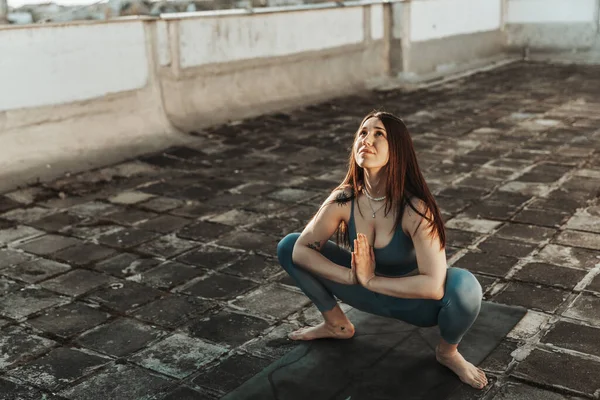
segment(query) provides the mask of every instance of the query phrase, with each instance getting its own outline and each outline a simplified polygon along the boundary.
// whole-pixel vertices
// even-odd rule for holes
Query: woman
[[[422,327],[439,325],[442,340],[436,348],[436,359],[457,374],[462,381],[476,388],[483,388],[488,384],[484,372],[465,360],[457,350],[460,340],[476,319],[481,306],[482,293],[480,284],[469,271],[452,267],[447,269],[445,250],[445,231],[439,209],[422,176],[408,129],[400,119],[389,113],[373,111],[364,118],[356,135],[350,156],[348,173],[340,186],[334,190],[302,232],[287,235],[278,245],[278,261],[322,313],[324,322],[316,326],[303,328],[288,335],[292,340],[311,340],[321,338],[349,339],[354,335],[354,327],[337,303],[336,297],[353,307],[366,312],[397,319]],[[338,244],[341,240],[351,251],[345,250],[328,239],[337,231]]]

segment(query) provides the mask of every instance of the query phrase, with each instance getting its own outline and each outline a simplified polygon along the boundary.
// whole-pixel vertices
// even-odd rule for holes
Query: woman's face
[[[354,145],[354,153],[356,161],[361,168],[382,168],[388,163],[389,157],[389,149],[387,137],[387,133],[383,124],[377,117],[371,117],[364,122],[360,129]]]

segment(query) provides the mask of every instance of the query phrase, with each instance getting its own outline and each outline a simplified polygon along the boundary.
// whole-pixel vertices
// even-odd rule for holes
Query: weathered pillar
[[[8,22],[8,5],[7,0],[0,0],[0,24],[7,24]]]

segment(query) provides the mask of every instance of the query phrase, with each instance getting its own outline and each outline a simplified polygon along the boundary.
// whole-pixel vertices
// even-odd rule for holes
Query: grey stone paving
[[[362,115],[376,107],[402,115],[409,127],[425,174],[447,222],[449,264],[473,270],[484,287],[486,300],[528,307],[528,315],[482,364],[493,382],[483,393],[464,387],[452,399],[557,399],[598,398],[600,389],[600,67],[517,63],[459,80],[411,92],[393,91],[362,93],[291,112],[274,114],[196,132],[198,142],[192,147],[175,147],[107,168],[74,175],[0,195],[0,399],[217,399],[292,348],[284,336],[297,326],[318,321],[318,313],[278,266],[275,253],[277,241],[288,232],[300,231],[330,190],[343,178],[349,146]]]

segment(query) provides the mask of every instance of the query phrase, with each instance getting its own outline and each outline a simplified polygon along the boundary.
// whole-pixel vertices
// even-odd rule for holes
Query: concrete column
[[[7,24],[8,22],[8,7],[7,0],[0,0],[0,24]]]

